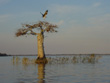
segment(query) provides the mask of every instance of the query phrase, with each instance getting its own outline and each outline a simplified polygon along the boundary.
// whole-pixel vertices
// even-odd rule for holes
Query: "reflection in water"
[[[24,71],[28,71],[28,69],[29,67],[34,65],[36,67],[36,63],[34,63],[35,60],[34,59],[25,58],[25,57],[21,59],[19,57],[13,57],[12,62],[13,62],[13,66],[18,66],[18,65],[21,65],[22,62],[22,67]],[[37,71],[36,72],[37,75],[36,76],[37,83],[45,83],[44,77],[45,78],[45,66],[46,64],[37,64]],[[19,82],[23,82],[24,83],[26,79],[28,80],[29,78],[27,78],[25,77],[25,80],[24,77],[21,77],[21,80],[19,80]],[[27,73],[29,73],[27,72],[25,75],[26,76]],[[22,73],[21,73],[22,74]],[[24,75],[23,75],[24,76]],[[31,80],[31,79],[30,80]]]
[[[84,76],[82,76],[87,74],[88,76],[92,74],[92,76],[91,76],[92,79],[95,75],[98,75],[96,74],[97,73],[96,70],[98,70],[97,68],[99,68],[100,67],[94,66],[95,68],[93,68],[93,66],[91,65],[96,64],[97,65],[96,63],[99,61],[99,59],[101,58],[101,56],[97,56],[93,54],[92,55],[84,55],[84,56],[83,55],[77,55],[77,56],[60,56],[58,57],[58,56],[54,56],[54,57],[51,56],[51,57],[47,57],[47,60],[48,60],[47,66],[46,64],[35,64],[35,59],[29,58],[29,57],[27,58],[25,57],[23,58],[23,57],[13,57],[12,60],[14,66],[17,66],[17,67],[15,67],[17,71],[17,73],[19,71],[19,73],[15,74],[20,76],[18,76],[18,80],[17,80],[18,82],[17,83],[45,83],[45,81],[47,82],[48,81],[48,83],[50,82],[51,83],[50,81],[56,81],[54,83],[62,83],[60,82],[61,81],[65,80],[63,83],[68,83],[66,81],[70,82],[70,83],[74,83],[72,82],[74,78],[74,80],[78,81],[78,80],[81,80],[81,79],[78,79],[79,76],[81,76],[80,78],[82,78],[83,79]],[[58,81],[58,79],[60,80],[59,82],[57,82]],[[45,72],[46,72],[46,76],[45,76]],[[88,64],[85,64],[85,63],[88,63]],[[46,70],[45,70],[45,67],[46,67]],[[78,65],[76,65],[78,63]],[[79,64],[80,62],[81,64]],[[75,65],[73,65],[74,63]],[[89,66],[88,64],[90,64]],[[100,75],[100,73],[98,73]],[[60,80],[61,78],[62,80]],[[89,77],[88,77],[89,80]],[[67,64],[69,64],[67,65]],[[79,65],[81,65],[79,66]],[[95,73],[93,74],[93,73]],[[75,78],[75,77],[77,77]],[[66,65],[65,65],[66,64]],[[86,67],[86,68],[85,68]],[[80,69],[80,70],[79,70]],[[89,72],[88,72],[89,71]],[[86,73],[86,74],[85,74]],[[84,83],[84,82],[83,83]]]
[[[45,64],[38,64],[38,83],[45,83],[45,79],[44,81],[45,75]]]

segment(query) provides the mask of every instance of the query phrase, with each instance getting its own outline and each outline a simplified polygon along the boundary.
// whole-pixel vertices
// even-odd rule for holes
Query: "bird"
[[[48,10],[47,9],[43,15],[41,12],[40,12],[43,18],[44,19],[45,19],[47,14],[48,14]]]

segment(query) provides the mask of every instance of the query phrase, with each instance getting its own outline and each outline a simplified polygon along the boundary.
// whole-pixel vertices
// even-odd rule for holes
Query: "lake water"
[[[110,55],[102,55],[98,61],[94,62],[80,62],[82,61],[76,62],[72,62],[73,56],[65,55],[66,56],[62,55],[58,56],[48,56],[51,57],[58,58],[56,59],[54,59],[53,62],[51,62],[47,64],[34,64],[32,63],[28,64],[24,64],[22,63],[22,59],[24,56],[19,56],[18,61],[20,62],[14,62],[13,60],[13,56],[5,57],[0,57],[0,83],[110,83]],[[25,56],[26,57],[30,58],[28,59],[35,58],[36,58],[36,56]],[[60,57],[63,57],[63,59],[57,59]],[[56,61],[58,60],[63,60],[61,61]],[[66,57],[67,59],[67,60],[65,59]],[[15,56],[14,59],[16,58]]]

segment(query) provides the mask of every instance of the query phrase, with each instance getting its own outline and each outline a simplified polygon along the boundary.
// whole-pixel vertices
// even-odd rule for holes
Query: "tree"
[[[18,29],[16,33],[15,32],[16,37],[22,36],[25,35],[37,35],[37,39],[38,51],[38,55],[36,61],[36,63],[47,63],[47,61],[44,50],[44,33],[46,32],[50,33],[48,32],[57,32],[57,30],[55,30],[59,27],[58,26],[50,23],[46,21],[38,21],[40,22],[31,25],[29,24],[24,24],[23,23],[22,28]],[[37,32],[39,33],[35,32],[34,28],[35,29],[39,30],[39,32]]]

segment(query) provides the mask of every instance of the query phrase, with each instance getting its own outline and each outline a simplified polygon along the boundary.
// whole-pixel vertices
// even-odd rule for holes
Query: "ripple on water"
[[[73,63],[69,60],[72,59],[76,60],[76,58],[70,58],[70,56],[68,61],[68,57],[63,56],[63,63],[59,63],[60,61],[58,62],[58,64],[56,60],[55,63],[49,64],[51,63],[44,65],[26,64],[22,64],[22,63],[18,61],[19,62],[14,64],[11,62],[12,56],[10,60],[10,58],[0,58],[0,83],[109,83],[110,81],[110,64],[109,66],[110,60],[110,56],[102,56],[102,58],[96,63],[87,63],[86,59],[83,59],[86,61],[85,63],[77,62]],[[59,60],[62,60],[62,58],[58,58],[58,55],[57,58]],[[69,62],[65,63],[64,62],[65,60]],[[22,59],[21,56],[20,58]]]

